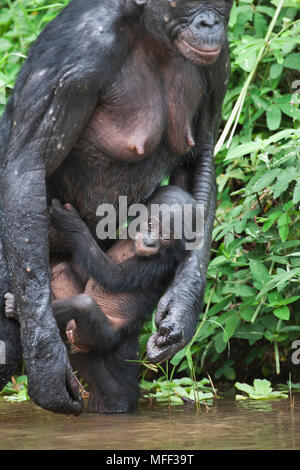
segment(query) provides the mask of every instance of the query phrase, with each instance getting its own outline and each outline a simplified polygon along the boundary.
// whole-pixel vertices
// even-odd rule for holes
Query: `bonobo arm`
[[[221,114],[222,105],[229,78],[230,67],[228,55],[228,47],[226,43],[225,49],[213,66],[203,70],[204,81],[207,85],[207,91],[201,104],[201,111],[198,122],[197,131],[197,141],[194,153],[196,158],[190,169],[191,179],[190,184],[191,192],[197,203],[204,205],[204,242],[199,250],[190,251],[187,255],[186,260],[178,267],[174,281],[159,303],[155,320],[158,331],[150,337],[147,348],[147,354],[150,361],[157,362],[167,360],[186,345],[193,337],[203,301],[206,282],[206,273],[210,258],[210,252],[216,205],[217,196],[214,163],[214,147]]]
[[[118,65],[124,52],[114,45],[121,43],[111,31],[117,15],[116,8],[112,8],[109,15],[92,0],[84,2],[86,24],[82,25],[82,1],[74,0],[53,22],[48,25],[32,48],[23,67],[0,125],[0,133],[5,135],[0,157],[0,177],[1,233],[8,272],[20,315],[21,335],[29,383],[29,394],[37,404],[52,411],[79,414],[82,409],[79,393],[57,326],[52,315],[51,302],[48,237],[48,223],[46,193],[46,175],[51,175],[68,154],[88,120],[107,81]],[[107,30],[99,32],[99,26]]]

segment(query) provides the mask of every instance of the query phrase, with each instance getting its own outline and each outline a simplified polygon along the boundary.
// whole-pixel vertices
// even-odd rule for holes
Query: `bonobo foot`
[[[79,352],[87,353],[91,350],[91,346],[86,343],[80,336],[80,331],[79,333],[77,325],[75,321],[76,320],[72,320],[68,322],[66,329],[66,335],[70,346],[70,350],[72,354]]]
[[[15,301],[15,297],[11,292],[10,294],[9,292],[4,295],[5,303],[5,307],[4,309],[5,313],[5,317],[14,319],[18,321],[19,319],[16,309]]]

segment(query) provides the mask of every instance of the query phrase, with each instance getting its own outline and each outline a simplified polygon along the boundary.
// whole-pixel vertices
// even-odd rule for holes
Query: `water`
[[[290,411],[289,400],[284,400],[273,402],[237,402],[232,398],[219,399],[213,408],[196,411],[189,406],[172,407],[170,411],[168,406],[158,405],[142,404],[135,413],[122,415],[101,415],[85,412],[79,418],[57,415],[44,411],[30,402],[14,404],[0,400],[0,449],[37,450],[37,449],[90,450],[98,449],[105,450],[143,450],[250,449],[300,449],[300,396],[296,395],[294,417]]]

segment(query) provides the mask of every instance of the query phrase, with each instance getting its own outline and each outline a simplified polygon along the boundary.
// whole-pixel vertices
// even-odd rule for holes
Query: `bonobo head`
[[[146,216],[141,220],[140,230],[137,234],[134,241],[135,251],[138,256],[149,256],[159,254],[166,255],[169,253],[174,257],[183,258],[186,251],[187,242],[195,238],[195,233],[197,206],[195,200],[185,191],[177,187],[170,185],[158,188],[148,202]]]
[[[136,4],[136,7],[142,9],[143,23],[152,36],[169,47],[171,47],[182,55],[191,62],[197,65],[210,65],[215,61],[219,54],[226,39],[226,29],[233,0],[130,0]]]

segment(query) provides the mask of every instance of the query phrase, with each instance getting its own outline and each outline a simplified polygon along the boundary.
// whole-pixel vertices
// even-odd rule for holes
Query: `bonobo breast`
[[[143,45],[139,45],[131,52],[113,84],[106,92],[77,145],[80,148],[87,144],[100,154],[113,159],[133,162],[144,158],[154,152],[163,142],[169,152],[175,156],[185,154],[194,144],[192,128],[192,121],[200,100],[200,75],[197,68],[183,59],[173,57],[163,60],[156,58],[152,51],[147,51]]]
[[[117,206],[119,195],[127,196],[129,205],[147,199],[153,192],[165,175],[173,170],[178,164],[180,158],[188,152],[194,144],[193,135],[193,122],[201,97],[203,86],[198,68],[181,57],[157,58],[153,52],[148,51],[142,46],[137,46],[129,55],[114,82],[106,92],[78,142],[64,162],[48,181],[49,198],[54,197],[73,204],[94,233],[97,220],[95,215],[98,205],[106,202]]]

